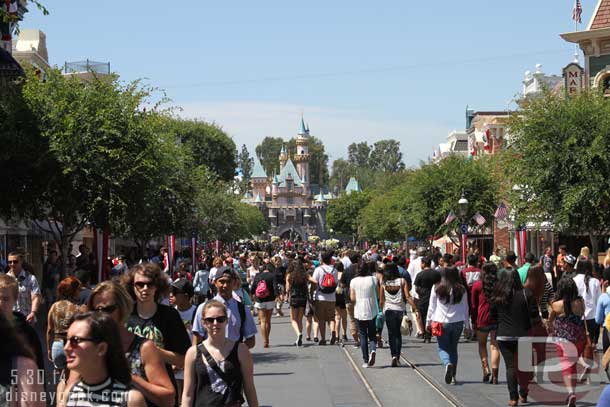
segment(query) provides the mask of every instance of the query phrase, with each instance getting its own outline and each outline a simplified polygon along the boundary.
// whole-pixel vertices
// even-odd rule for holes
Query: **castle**
[[[313,234],[325,239],[329,236],[326,230],[326,208],[329,201],[337,197],[325,187],[310,184],[310,157],[309,152],[310,132],[302,117],[300,128],[296,138],[296,152],[291,159],[284,144],[279,156],[280,171],[269,176],[265,171],[259,160],[255,160],[255,164],[251,177],[252,190],[246,194],[243,201],[256,206],[261,210],[268,222],[270,234],[295,241],[306,239]],[[347,184],[346,193],[360,190],[357,180],[353,179]]]

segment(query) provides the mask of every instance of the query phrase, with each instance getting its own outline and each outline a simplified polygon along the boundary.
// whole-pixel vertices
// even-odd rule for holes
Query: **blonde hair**
[[[202,320],[205,318],[206,312],[211,308],[218,308],[222,310],[225,316],[227,316],[227,309],[225,305],[219,301],[215,300],[210,300],[205,303],[203,307],[201,316]]]
[[[608,248],[606,255],[603,262],[603,266],[606,267],[610,266],[610,248]]]
[[[133,310],[134,302],[128,292],[123,286],[116,282],[108,280],[98,284],[92,291],[89,297],[87,305],[89,311],[95,311],[93,307],[93,301],[98,294],[105,292],[110,292],[113,297],[114,303],[118,307],[121,323],[126,323]]]
[[[580,256],[585,256],[588,260],[590,257],[590,250],[587,246],[583,246],[585,247],[582,247],[580,252]]]

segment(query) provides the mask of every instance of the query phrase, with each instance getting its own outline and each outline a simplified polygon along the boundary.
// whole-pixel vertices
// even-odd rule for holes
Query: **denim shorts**
[[[51,350],[51,355],[54,366],[57,369],[62,369],[66,368],[67,362],[66,356],[64,352],[64,344],[63,340],[54,340]]]

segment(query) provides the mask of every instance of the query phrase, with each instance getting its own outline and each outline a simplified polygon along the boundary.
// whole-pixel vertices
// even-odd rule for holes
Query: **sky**
[[[183,116],[215,122],[233,138],[238,148],[245,143],[250,151],[266,136],[289,139],[297,134],[302,114],[313,135],[323,141],[331,160],[347,156],[347,146],[353,142],[398,139],[406,166],[415,166],[432,155],[433,148],[445,141],[450,130],[464,130],[466,105],[478,111],[515,109],[514,98],[522,90],[523,73],[541,63],[544,73],[560,75],[562,68],[573,59],[574,46],[561,40],[558,34],[573,31],[572,0],[523,0],[359,1],[230,1],[186,0],[181,1],[131,0],[121,2],[70,0],[42,0],[51,13],[45,17],[32,6],[20,28],[38,28],[45,32],[51,66],[87,59],[105,62],[126,81],[139,79],[164,90]],[[584,30],[598,0],[582,0]]]

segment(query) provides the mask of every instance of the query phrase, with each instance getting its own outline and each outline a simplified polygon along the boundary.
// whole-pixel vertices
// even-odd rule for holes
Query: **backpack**
[[[329,294],[335,292],[337,285],[336,279],[335,278],[332,273],[332,271],[328,273],[325,269],[324,271],[324,275],[320,284],[320,290],[322,293]]]
[[[255,292],[256,297],[259,299],[266,298],[270,296],[270,292],[264,279],[261,279],[257,284]]]

